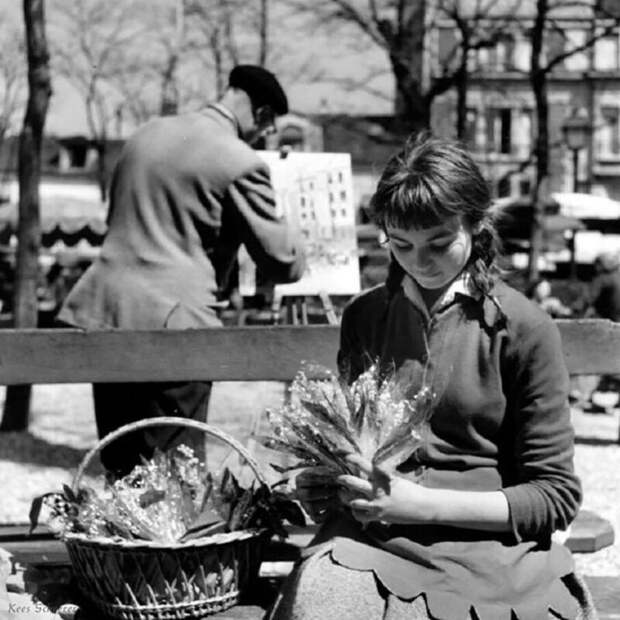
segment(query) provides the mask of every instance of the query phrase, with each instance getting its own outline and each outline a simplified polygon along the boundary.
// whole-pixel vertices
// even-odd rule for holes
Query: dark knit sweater
[[[428,443],[398,469],[406,477],[423,470],[419,483],[429,487],[473,491],[502,491],[508,500],[512,532],[500,533],[442,525],[387,525],[373,522],[365,529],[345,513],[336,514],[320,531],[316,542],[331,540],[331,556],[336,563],[354,570],[371,570],[388,591],[407,601],[423,594],[431,617],[446,618],[467,617],[472,608],[482,620],[515,617],[524,620],[546,617],[549,609],[562,618],[576,618],[577,603],[562,580],[574,570],[569,550],[550,541],[553,530],[566,528],[576,515],[581,499],[581,488],[573,469],[573,434],[567,401],[568,379],[558,331],[549,316],[507,285],[498,281],[489,297],[457,293],[430,314],[400,288],[378,286],[354,298],[346,308],[342,318],[339,368],[352,380],[375,360],[395,366],[400,378],[419,385],[424,375],[436,394]]]
[[[505,321],[491,299],[458,295],[453,303],[433,314],[429,322],[400,289],[391,296],[384,285],[363,293],[350,302],[343,315],[339,364],[354,379],[373,358],[395,363],[400,373],[408,373],[412,381],[419,381],[422,367],[426,366],[436,394],[436,405],[431,422],[432,434],[428,446],[403,468],[405,472],[421,464],[427,467],[422,482],[427,486],[469,490],[502,490],[507,497],[515,539],[545,540],[557,529],[565,529],[575,517],[581,500],[580,484],[573,470],[573,435],[567,399],[568,377],[562,354],[559,332],[549,317],[522,295],[502,282],[498,282],[493,292],[506,316]]]

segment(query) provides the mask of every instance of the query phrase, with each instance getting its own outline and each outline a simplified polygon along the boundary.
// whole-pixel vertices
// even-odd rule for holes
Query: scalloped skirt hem
[[[420,592],[412,599],[404,600],[391,592],[373,570],[360,570],[344,566],[335,560],[333,554],[333,543],[326,543],[315,548],[315,552],[297,565],[285,584],[272,610],[267,616],[267,620],[518,620],[599,620],[585,582],[572,572],[553,583],[556,591],[549,596],[555,603],[541,605],[540,601],[529,601],[515,609],[507,605],[482,605],[468,602],[461,596],[436,591]]]

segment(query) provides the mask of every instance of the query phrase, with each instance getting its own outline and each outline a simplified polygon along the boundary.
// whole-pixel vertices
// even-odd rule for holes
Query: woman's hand
[[[391,475],[379,466],[374,466],[356,454],[346,458],[351,464],[356,466],[369,477],[369,481],[352,475],[340,475],[337,479],[340,489],[339,496],[342,503],[350,508],[354,517],[361,522],[379,521],[402,524],[430,522],[433,518],[433,491],[399,476]]]
[[[336,480],[337,473],[325,467],[313,467],[301,471],[296,477],[295,481],[297,498],[312,520],[317,523],[322,523],[329,516],[340,509],[341,505],[338,496],[338,486]]]
[[[341,501],[350,508],[354,517],[363,523],[374,521],[403,524],[422,523],[433,523],[487,531],[504,532],[512,531],[508,502],[505,494],[501,491],[465,491],[446,489],[428,488],[397,476],[391,475],[380,467],[374,466],[355,454],[346,458],[350,463],[356,466],[369,477],[368,481],[355,476],[345,475],[338,476],[337,481],[342,490],[339,494]]]

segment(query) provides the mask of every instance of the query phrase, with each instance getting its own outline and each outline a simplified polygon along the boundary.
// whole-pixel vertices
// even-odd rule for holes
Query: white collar
[[[206,105],[206,109],[211,109],[217,112],[232,123],[238,136],[241,136],[241,128],[238,120],[235,114],[225,106],[218,102]]]
[[[456,278],[455,278],[442,295],[433,305],[429,313],[429,310],[424,302],[418,285],[412,277],[406,273],[403,277],[402,284],[403,291],[405,295],[428,319],[437,312],[451,304],[452,304],[457,294],[467,296],[478,300],[481,296],[481,292],[476,286],[469,270],[465,270]]]

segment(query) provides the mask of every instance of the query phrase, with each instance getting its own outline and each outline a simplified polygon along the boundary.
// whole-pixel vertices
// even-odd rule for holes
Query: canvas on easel
[[[300,230],[305,241],[306,259],[306,271],[299,281],[289,284],[279,284],[275,286],[275,297],[290,297],[332,295],[353,295],[360,291],[360,282],[351,163],[349,153],[316,153],[292,152],[284,157],[277,151],[261,151],[260,156],[268,163],[275,192],[278,212],[286,217],[292,228]],[[246,251],[242,249],[239,258],[240,267],[239,280],[241,294],[245,296],[256,294],[256,270]]]

